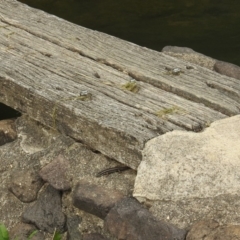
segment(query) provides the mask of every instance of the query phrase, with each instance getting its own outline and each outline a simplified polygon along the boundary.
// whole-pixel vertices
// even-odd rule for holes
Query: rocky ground
[[[186,231],[177,228],[166,222],[157,220],[151,213],[132,196],[136,172],[130,169],[120,173],[114,173],[96,178],[98,171],[118,165],[115,161],[107,158],[99,153],[94,152],[83,145],[65,136],[60,135],[29,119],[25,115],[15,120],[1,121],[1,133],[5,136],[0,149],[1,163],[1,193],[0,206],[1,222],[5,224],[10,231],[12,238],[17,237],[24,240],[28,234],[37,228],[40,232],[32,239],[50,239],[56,229],[64,235],[64,239],[139,239],[139,235],[149,239],[155,239],[160,236],[164,239],[184,239]]]
[[[161,219],[148,209],[151,205],[139,203],[132,195],[136,173],[132,170],[96,177],[97,173],[103,169],[118,165],[115,161],[108,159],[99,153],[94,152],[83,145],[65,136],[60,135],[23,116],[15,120],[3,120],[0,124],[2,138],[0,150],[1,162],[1,193],[0,205],[1,223],[5,224],[10,231],[11,240],[17,236],[21,240],[36,229],[41,230],[31,239],[50,239],[56,229],[63,234],[63,239],[97,239],[177,239],[181,240],[206,239],[240,239],[240,225],[219,224],[216,220],[208,219],[198,221],[185,229],[181,229],[168,222],[168,219]]]
[[[156,203],[151,202],[151,198],[142,194],[139,199],[139,186],[135,183],[137,172],[130,169],[120,172],[115,172],[105,175],[98,174],[103,170],[119,166],[120,164],[83,144],[60,134],[23,115],[17,119],[13,119],[0,121],[0,170],[1,174],[0,197],[0,220],[10,231],[11,239],[25,240],[35,229],[40,230],[31,240],[50,240],[56,230],[62,233],[62,239],[75,240],[81,239],[86,240],[94,239],[105,240],[123,239],[130,240],[137,239],[191,240],[211,240],[215,239],[224,240],[240,239],[240,225],[239,214],[234,217],[235,224],[227,221],[221,222],[222,216],[229,210],[231,205],[238,209],[240,204],[237,192],[231,199],[222,193],[218,200],[225,209],[220,209],[212,215],[198,215],[199,207],[195,207],[202,206],[205,213],[211,210],[209,205],[204,209],[203,195],[195,197],[196,206],[192,208],[186,209],[190,204],[192,197],[183,200],[178,196],[183,196],[183,191],[176,196],[170,191],[165,192],[165,197],[168,192],[177,199],[177,204],[173,208],[171,200],[164,199],[161,189],[156,188],[162,199],[161,206],[170,206],[169,214]],[[201,60],[204,56],[185,48],[166,48],[164,52],[175,57],[188,58],[188,61],[204,62],[204,66],[223,74],[240,79],[239,68],[231,64],[219,62],[211,58],[206,66],[207,61]],[[154,184],[150,181],[140,188],[153,189]],[[239,177],[237,170],[230,179],[238,181]],[[155,186],[159,186],[160,182],[158,178],[155,182]],[[140,168],[138,178],[144,173]],[[189,177],[197,178],[191,171]],[[216,191],[223,190],[215,188],[213,193],[217,196]],[[193,189],[192,194],[200,193]],[[172,162],[172,169],[177,163]],[[191,216],[191,209],[196,213]],[[149,192],[149,196],[153,196],[153,192]],[[222,180],[227,187],[227,181]],[[148,175],[149,180],[154,176]],[[143,203],[138,202],[144,198]],[[232,163],[230,167],[236,167]],[[195,219],[193,216],[201,216]]]

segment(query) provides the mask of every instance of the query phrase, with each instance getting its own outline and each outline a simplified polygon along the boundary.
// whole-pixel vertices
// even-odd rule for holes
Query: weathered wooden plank
[[[112,67],[125,72],[133,76],[139,80],[148,82],[163,89],[174,93],[196,102],[200,102],[216,110],[228,115],[233,115],[239,113],[239,102],[232,98],[224,91],[220,93],[216,88],[209,87],[212,83],[217,81],[219,88],[225,89],[226,83],[229,88],[227,92],[234,92],[238,99],[239,97],[240,86],[238,80],[225,77],[200,67],[196,66],[190,71],[186,71],[186,73],[174,78],[165,74],[165,67],[178,67],[185,70],[186,63],[152,50],[140,47],[136,45],[99,32],[86,29],[62,20],[54,16],[48,15],[43,12],[36,10],[27,11],[27,17],[24,13],[28,8],[11,0],[7,0],[3,7],[3,11],[7,6],[8,10],[2,20],[8,23],[22,28],[35,35],[73,51],[75,51],[85,56],[108,65]],[[0,8],[0,13],[3,17],[3,12]],[[17,16],[14,21],[11,16]],[[224,94],[224,102],[222,99]]]
[[[119,77],[117,71],[110,69],[113,74],[115,71],[114,81],[112,75],[109,77],[105,75],[105,79],[101,78],[99,74],[101,72],[97,68],[97,64],[84,58],[80,57],[81,62],[78,67],[76,63],[79,61],[75,58],[73,61],[74,53],[72,57],[64,56],[64,63],[55,60],[53,65],[52,58],[47,57],[42,53],[46,53],[46,49],[40,47],[45,45],[42,40],[39,42],[38,38],[34,39],[28,39],[23,35],[27,34],[21,30],[11,36],[11,40],[14,41],[14,47],[17,51],[13,55],[15,56],[21,52],[23,53],[18,56],[23,56],[25,60],[34,64],[37,61],[41,60],[41,67],[57,74],[61,72],[64,77],[73,76],[73,80],[79,82],[83,81],[87,84],[91,84],[91,86],[97,88],[96,90],[100,90],[112,98],[114,98],[121,102],[130,106],[148,110],[152,114],[156,113],[163,108],[167,108],[180,105],[184,114],[180,114],[178,117],[178,122],[176,124],[188,129],[192,130],[192,126],[187,126],[186,122],[190,121],[186,119],[189,118],[188,114],[201,118],[202,112],[200,115],[196,109],[197,106],[190,102],[161,90],[144,83],[144,84],[138,83],[142,90],[137,94],[129,94],[129,92],[123,91],[121,86],[131,79],[127,75],[127,80],[125,75]],[[51,56],[56,53],[59,55],[66,55],[62,49],[54,45],[49,44],[47,49],[52,51]],[[212,119],[205,119],[205,121],[210,121],[214,119],[216,114],[214,111],[212,112],[205,108],[203,110],[208,112],[208,116],[212,114]],[[29,48],[32,49],[37,48],[40,52],[29,52]],[[110,71],[106,66],[104,69],[105,73]],[[150,97],[152,98],[151,102],[145,99]],[[26,49],[22,48],[23,45],[29,46]],[[85,80],[81,75],[84,71]],[[94,73],[93,68],[94,65],[96,69]],[[159,102],[159,96],[161,96],[161,102]],[[95,77],[94,74],[98,74],[98,77]],[[199,122],[200,125],[205,123],[203,122]],[[16,30],[12,29],[10,30],[14,32]],[[198,122],[196,118],[195,120],[196,124]],[[47,84],[51,81],[48,80],[46,84]],[[13,53],[14,49],[10,49]],[[89,78],[85,78],[88,74]],[[119,79],[115,80],[117,76]],[[75,68],[74,64],[76,64],[76,68]],[[169,119],[171,119],[170,115]]]
[[[165,66],[175,66],[183,68],[186,64],[157,52],[117,39],[113,37],[77,26],[45,13],[31,8],[12,0],[6,0],[0,7],[0,59],[0,100],[50,127],[57,128],[66,134],[115,159],[132,167],[136,168],[141,160],[141,152],[146,141],[160,134],[176,129],[182,129],[198,131],[214,120],[239,112],[239,87],[235,79],[224,77],[196,66],[192,69],[176,76],[165,70]],[[135,93],[125,90],[124,86],[132,81],[135,77],[139,91]],[[84,101],[79,94],[83,91],[87,91],[92,97]]]

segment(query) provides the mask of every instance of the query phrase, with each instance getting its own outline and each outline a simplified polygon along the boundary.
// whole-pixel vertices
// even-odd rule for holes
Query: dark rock
[[[29,236],[35,231],[36,231],[36,227],[33,225],[22,223],[18,223],[9,231],[9,235],[10,239],[24,240],[28,239]],[[44,238],[44,236],[42,232],[38,230],[37,230],[36,234],[33,235],[33,237],[31,237],[31,240],[43,240]]]
[[[0,146],[5,144],[6,143],[13,141],[17,138],[17,134],[15,125],[15,121],[11,119],[7,119],[9,120],[4,120],[0,121]]]
[[[221,227],[217,221],[213,220],[203,220],[198,222],[197,222],[193,225],[191,229],[187,235],[186,240],[198,240],[202,239],[213,240],[235,240],[240,239],[240,226],[238,225],[222,225]]]
[[[44,167],[40,170],[39,175],[46,181],[56,189],[64,191],[67,190],[71,189],[71,185],[66,176],[66,172],[68,171],[69,166],[69,162],[61,155],[60,155],[56,158],[50,163]]]
[[[192,229],[188,232],[187,237],[186,239],[190,240],[197,239],[204,239],[205,236],[209,236],[213,231],[213,230],[218,228],[219,227],[219,223],[217,221],[213,220],[211,220],[203,221],[205,220],[197,222],[190,228]]]
[[[35,203],[27,208],[24,212],[22,216],[23,221],[27,223],[31,223],[37,226],[38,229],[51,233],[54,233],[55,229],[62,234],[65,230],[65,224],[66,220],[65,216],[62,212],[61,205],[61,196],[60,192],[55,189],[51,186],[49,185],[40,195]]]
[[[80,216],[74,215],[76,216],[68,216],[67,219],[67,232],[68,230],[67,236],[67,240],[82,240],[82,238],[79,228],[79,224],[80,224],[82,220]]]
[[[162,50],[163,53],[172,57],[177,58],[186,62],[192,63],[209,69],[212,70],[216,60],[210,57],[209,57],[197,52],[190,48],[185,47],[171,46],[165,46]],[[188,68],[192,66],[187,65],[185,69],[189,70],[192,68]]]
[[[91,233],[89,234],[84,234],[83,236],[83,240],[108,240],[100,234],[98,233]]]
[[[20,201],[25,202],[31,202],[35,200],[36,200],[38,191],[40,190],[44,183],[37,173],[33,170],[25,170],[27,171],[18,172],[20,171],[15,172],[12,175],[11,182],[9,186],[9,189]]]
[[[162,50],[162,52],[166,52],[181,53],[196,53],[193,49],[186,47],[170,46],[165,46]]]
[[[190,231],[188,232],[187,237],[186,239],[190,240],[191,239],[204,239],[205,237],[210,235],[213,231],[219,227],[219,223],[216,221],[212,219],[211,220],[199,221],[197,222],[192,226]]]
[[[235,78],[240,80],[240,67],[236,65],[229,63],[221,61],[216,61],[215,65],[214,66],[214,70],[219,73],[223,75],[229,76],[230,77]]]
[[[145,239],[150,240],[181,240],[185,239],[186,231],[179,229],[174,226],[163,221],[159,221],[154,217],[152,216],[150,212],[141,205],[136,199],[132,198],[126,198],[116,204],[110,211],[105,219],[104,225],[106,230],[107,230],[118,239],[127,240],[141,240]]]
[[[118,201],[124,197],[123,194],[115,190],[111,190],[111,192],[101,186],[94,184],[89,183],[85,181],[80,181],[77,185],[74,191],[73,196],[73,202],[74,206],[82,210],[95,215],[103,219],[104,219],[109,211],[115,204]]]

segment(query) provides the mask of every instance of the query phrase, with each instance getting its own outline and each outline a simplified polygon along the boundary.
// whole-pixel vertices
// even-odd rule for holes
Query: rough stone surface
[[[174,131],[153,139],[148,142],[143,152],[144,160],[139,168],[135,186],[134,196],[141,196],[139,190],[143,189],[147,199],[172,200],[176,200],[186,198],[195,198],[193,197],[203,198],[212,197],[223,194],[238,194],[240,190],[240,180],[238,176],[240,169],[240,115],[232,117],[215,122],[208,128],[204,132],[198,133],[178,131]],[[154,184],[156,182],[159,184]]]
[[[89,234],[84,234],[83,236],[83,240],[107,240],[107,238],[103,237],[101,234],[97,233],[91,233]]]
[[[214,70],[219,73],[227,76],[235,78],[240,80],[240,67],[236,65],[229,63],[221,61],[216,61],[215,65],[214,66]]]
[[[57,156],[52,162],[42,168],[39,174],[42,178],[42,179],[46,181],[52,186],[56,189],[64,191],[67,190],[71,189],[71,185],[69,180],[67,179],[66,172],[68,171],[69,167],[69,161],[62,155]]]
[[[166,52],[179,53],[184,53],[188,54],[192,53],[196,53],[193,49],[186,47],[170,46],[165,46],[162,50],[162,52]]]
[[[32,169],[28,169],[30,170],[18,171],[13,172],[10,185],[9,184],[9,189],[20,201],[25,202],[31,202],[35,200],[36,200],[39,189],[40,190],[44,183],[37,173]]]
[[[67,219],[67,229],[68,231],[67,236],[67,240],[82,240],[82,236],[79,230],[79,226],[82,220],[80,216],[74,215],[76,216],[68,216]]]
[[[201,220],[203,221],[196,222],[188,233],[186,239],[187,240],[236,240],[240,239],[240,226],[238,225],[219,225],[218,221],[210,220]]]
[[[82,210],[95,215],[103,219],[104,219],[109,211],[116,203],[117,202],[125,196],[118,191],[111,190],[111,192],[107,189],[101,186],[95,185],[97,184],[92,184],[85,181],[80,181],[77,185],[74,191],[73,198],[73,202],[74,206]]]
[[[33,225],[22,223],[18,223],[9,231],[9,235],[10,239],[22,240],[26,240],[33,232],[37,230],[35,226]],[[37,233],[30,239],[33,240],[42,240],[44,239],[44,235],[41,231],[37,231]]]
[[[155,216],[159,219],[165,220],[181,228],[187,228],[192,225],[195,221],[206,218],[215,219],[221,224],[229,223],[230,224],[239,224],[239,214],[240,200],[239,196],[226,194],[227,195],[221,195],[214,198],[199,199],[199,198],[188,199],[184,199],[176,201],[152,201],[148,200],[147,204],[150,206],[149,211]]]
[[[61,233],[62,233],[66,230],[65,225],[66,220],[65,216],[62,212],[61,205],[61,196],[60,192],[49,185],[46,188],[39,196],[37,201],[32,205],[26,208],[24,212],[22,217],[24,222],[29,223],[36,224],[37,228],[43,231],[51,233],[54,233],[55,229]]]
[[[61,154],[69,161],[69,166],[67,178],[71,180],[71,186],[76,186],[78,182],[84,179],[86,181],[108,189],[108,194],[116,190],[120,192],[124,196],[132,194],[136,173],[133,169],[120,173],[116,173],[98,178],[96,176],[97,173],[107,168],[114,167],[119,164],[97,152],[93,152],[84,145],[43,126],[38,122],[29,119],[26,115],[23,115],[16,120],[16,125],[18,137],[16,140],[7,144],[0,146],[0,194],[0,222],[4,224],[9,229],[15,226],[20,220],[25,209],[35,203],[23,203],[8,190],[9,185],[16,173],[22,173],[26,171],[33,171],[38,172],[45,166],[51,162]],[[103,220],[91,214],[74,207],[72,201],[72,191],[64,191],[61,196],[62,202],[62,210],[66,216],[80,216],[82,220],[78,230],[82,233],[98,232],[106,238],[113,240],[103,229]],[[44,232],[45,240],[52,240],[52,233]],[[61,239],[66,240],[66,232]],[[38,196],[40,198],[44,186]]]
[[[142,240],[146,239],[151,240],[181,240],[185,239],[186,231],[177,228],[172,225],[162,221],[160,221],[153,217],[150,212],[141,205],[136,199],[132,198],[126,198],[116,204],[110,211],[105,219],[105,228],[113,235],[118,239],[127,240]]]
[[[188,62],[193,63],[200,66],[213,70],[214,65],[216,61],[216,60],[210,57],[204,55],[200,53],[194,51],[193,49],[185,47],[171,46],[165,46],[161,51],[170,56],[178,58]]]
[[[0,121],[0,146],[6,143],[13,141],[17,138],[17,134],[15,124],[15,120],[9,119],[8,120],[4,120]]]
[[[154,212],[156,216],[162,219],[167,219],[181,227],[190,225],[192,221],[208,216],[220,221],[220,222],[239,223],[240,206],[240,181],[239,177],[240,165],[240,114],[233,117],[215,122],[203,132],[199,133],[175,131],[166,134],[151,140],[147,143],[143,153],[143,160],[139,167],[133,195],[141,201],[150,201],[153,207],[150,210]]]

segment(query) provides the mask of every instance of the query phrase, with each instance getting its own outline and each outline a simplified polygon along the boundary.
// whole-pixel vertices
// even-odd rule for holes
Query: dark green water
[[[149,48],[160,51],[164,46],[169,45],[184,46],[192,48],[197,51],[215,58],[240,65],[240,1],[238,0],[175,0],[83,0],[23,0],[19,1],[34,7],[55,15],[88,28],[104,32]]]

